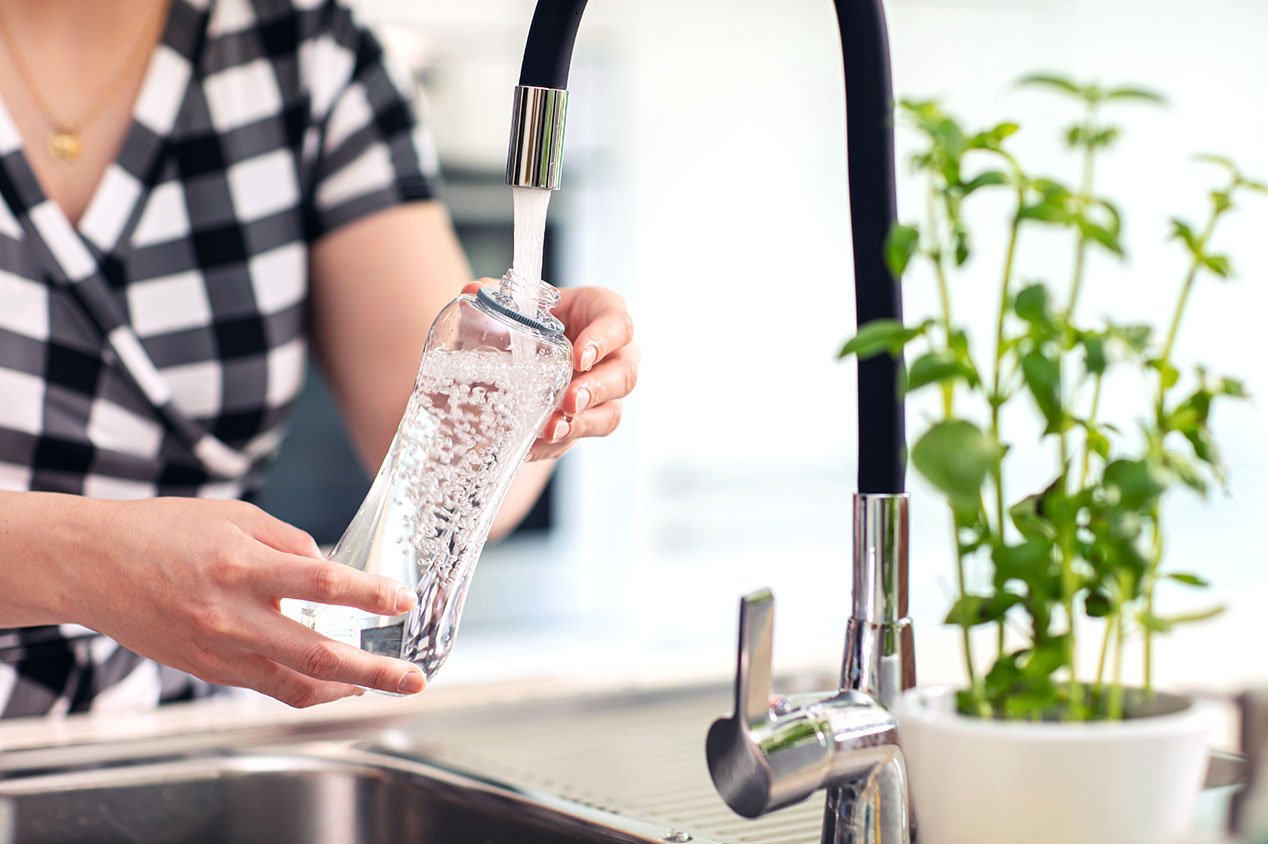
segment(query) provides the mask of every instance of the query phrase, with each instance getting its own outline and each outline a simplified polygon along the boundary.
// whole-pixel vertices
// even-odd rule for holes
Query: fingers
[[[607,436],[616,430],[621,420],[623,409],[621,401],[610,401],[573,417],[558,419],[553,426],[547,428],[547,436],[550,443],[557,444],[586,437],[600,437]]]
[[[327,682],[350,684],[398,694],[414,694],[424,689],[425,681],[419,668],[402,660],[373,655],[354,647],[328,638],[282,616],[275,616],[270,622],[266,638],[260,640],[269,643],[260,650],[265,656],[308,677]]]
[[[302,708],[362,694],[362,690],[355,685],[314,679],[259,655],[253,655],[234,660],[232,677],[218,681],[225,684],[254,689],[293,707]]]
[[[394,616],[411,610],[416,603],[416,597],[409,588],[389,578],[368,574],[338,563],[279,553],[264,564],[257,580],[267,591],[270,598],[291,598],[354,608],[380,615]]]
[[[256,539],[275,549],[286,553],[319,559],[324,559],[317,544],[310,534],[285,522],[250,504],[241,502],[242,513],[235,520],[243,530]]]
[[[571,327],[583,325],[573,339],[574,367],[578,372],[588,372],[598,363],[614,352],[630,343],[633,337],[633,323],[624,301],[617,293],[601,288],[582,288],[571,292],[573,301],[569,303],[567,324]]]
[[[637,382],[639,364],[641,360],[641,353],[636,344],[630,343],[614,352],[589,372],[576,377],[566,392],[562,404],[563,411],[571,417],[609,401],[622,398],[631,393]]]

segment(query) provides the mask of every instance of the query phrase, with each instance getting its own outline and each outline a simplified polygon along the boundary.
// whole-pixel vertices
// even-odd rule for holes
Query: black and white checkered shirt
[[[323,235],[370,212],[434,195],[434,154],[415,121],[406,85],[390,75],[377,42],[338,0],[172,0],[166,27],[148,66],[121,151],[104,175],[77,227],[41,191],[8,110],[0,109],[0,487],[124,499],[164,495],[236,498],[256,488],[278,445],[305,372],[308,247]],[[86,629],[67,626],[0,631],[0,717],[136,706],[193,694],[192,679],[148,662]],[[24,565],[20,559],[0,559],[0,565]]]

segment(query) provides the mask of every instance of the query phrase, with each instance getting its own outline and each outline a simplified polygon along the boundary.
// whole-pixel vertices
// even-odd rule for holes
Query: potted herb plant
[[[956,559],[956,597],[945,621],[962,629],[966,685],[959,689],[914,688],[901,700],[897,711],[922,844],[1164,844],[1187,832],[1206,767],[1209,719],[1199,703],[1153,689],[1155,637],[1220,610],[1167,616],[1155,604],[1156,587],[1166,579],[1195,589],[1207,585],[1199,574],[1169,568],[1162,502],[1177,487],[1203,494],[1224,481],[1224,469],[1209,426],[1214,405],[1245,396],[1242,383],[1176,361],[1174,347],[1196,287],[1231,276],[1230,260],[1213,247],[1219,225],[1244,194],[1268,192],[1224,157],[1199,157],[1222,174],[1201,222],[1172,219],[1170,228],[1183,262],[1171,318],[1160,332],[1150,325],[1096,320],[1085,268],[1093,250],[1123,258],[1121,213],[1094,189],[1097,159],[1120,135],[1106,117],[1124,103],[1161,104],[1161,96],[1140,88],[1085,85],[1052,75],[1034,75],[1022,84],[1063,94],[1079,105],[1079,116],[1064,135],[1081,174],[1074,185],[1030,172],[1011,148],[1018,125],[1008,122],[970,132],[933,101],[903,101],[897,111],[922,137],[913,168],[928,181],[925,220],[893,229],[887,256],[895,278],[920,265],[934,278],[937,315],[915,325],[874,321],[843,346],[842,357],[907,353],[906,392],[937,391],[941,411],[912,444],[909,457],[916,470],[942,494],[950,510],[948,533]],[[972,337],[955,312],[957,285],[974,250],[966,206],[992,191],[1010,204],[992,337]],[[1066,230],[1073,249],[1072,276],[1061,286],[1021,277],[1017,264],[1032,229]],[[1047,476],[1020,478],[1011,473],[1013,403],[1029,404],[1041,419],[1039,442],[1054,458]],[[1103,418],[1102,390],[1127,378],[1142,382],[1149,399],[1132,420]],[[1135,636],[1143,640],[1143,685],[1132,688],[1125,683],[1124,645]],[[1099,636],[1098,659],[1078,661],[1078,641]],[[984,637],[992,659],[979,661]]]

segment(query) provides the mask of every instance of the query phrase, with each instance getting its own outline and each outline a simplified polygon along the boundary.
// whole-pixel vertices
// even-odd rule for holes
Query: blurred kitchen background
[[[617,436],[583,444],[564,460],[545,502],[516,537],[486,550],[468,601],[462,637],[440,681],[563,672],[731,672],[737,596],[766,584],[779,596],[775,662],[785,668],[836,665],[849,597],[850,500],[854,477],[854,369],[834,359],[853,324],[839,47],[831,3],[813,0],[590,0],[573,63],[563,186],[551,203],[545,275],[556,284],[603,283],[628,297],[645,357],[640,384]],[[1193,152],[1227,153],[1260,178],[1268,177],[1268,50],[1268,4],[1255,0],[1209,0],[1199,6],[1159,0],[889,0],[896,94],[940,98],[971,125],[1016,118],[1031,168],[1073,179],[1076,165],[1057,139],[1075,113],[1071,104],[1044,92],[1016,90],[1014,80],[1033,69],[1148,86],[1170,96],[1166,110],[1126,104],[1114,112],[1125,138],[1101,165],[1100,190],[1122,203],[1130,257],[1125,267],[1094,257],[1085,307],[1127,321],[1166,319],[1183,273],[1184,253],[1165,241],[1169,216],[1204,216],[1205,190],[1221,175],[1190,160]],[[511,262],[511,201],[502,181],[511,94],[533,5],[529,0],[358,0],[360,10],[414,75],[443,166],[448,202],[477,275],[499,276]],[[1206,596],[1166,595],[1169,602],[1229,602],[1225,617],[1166,640],[1160,653],[1163,683],[1235,687],[1268,674],[1226,643],[1264,632],[1257,616],[1268,595],[1264,523],[1268,510],[1268,412],[1258,400],[1222,409],[1216,423],[1233,471],[1229,493],[1205,502],[1175,497],[1170,555],[1175,568],[1204,572],[1215,584]],[[1239,271],[1233,283],[1203,280],[1177,350],[1181,358],[1244,377],[1255,396],[1268,396],[1264,317],[1268,310],[1267,200],[1249,198],[1217,237]],[[313,380],[263,505],[330,542],[337,538],[367,488],[319,382]],[[952,570],[944,510],[913,473],[912,612],[925,637],[922,680],[954,678],[959,663],[938,653]],[[1005,210],[986,201],[974,213],[980,258],[958,282],[958,309],[989,337]],[[1060,283],[1070,275],[1068,241],[1036,238],[1024,244],[1023,275]],[[904,219],[921,213],[923,190],[905,165],[915,138],[900,131],[900,200]],[[1018,417],[1015,444],[1036,467],[1030,484],[1052,465],[1031,420]],[[924,316],[933,304],[929,280],[913,274],[904,293],[910,317]],[[1108,393],[1110,409],[1127,428],[1144,397],[1125,388]],[[918,432],[931,407],[912,402],[909,427]]]

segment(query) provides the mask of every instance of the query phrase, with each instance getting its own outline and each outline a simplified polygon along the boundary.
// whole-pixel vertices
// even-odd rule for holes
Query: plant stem
[[[1149,568],[1146,573],[1145,606],[1146,617],[1152,619],[1154,612],[1154,597],[1157,571],[1160,565],[1163,554],[1163,539],[1160,522],[1160,515],[1156,507],[1153,518],[1152,547]],[[1152,626],[1146,626],[1143,645],[1144,673],[1144,690],[1147,696],[1153,693],[1153,635]]]
[[[1075,602],[1076,583],[1074,566],[1073,537],[1069,536],[1069,531],[1063,529],[1059,542],[1061,558],[1061,592],[1062,604],[1067,620],[1066,659],[1069,671],[1070,716],[1072,720],[1082,720],[1080,701],[1080,684],[1078,678],[1076,660],[1076,625]],[[1060,447],[1060,460],[1064,479],[1069,458],[1067,439],[1063,433],[1059,441]],[[1068,485],[1068,479],[1062,483]]]
[[[985,690],[976,673],[972,649],[971,630],[969,626],[961,625],[962,647],[970,694],[979,717],[988,718],[992,717],[992,710],[985,696]],[[953,532],[954,546],[957,550],[956,559],[957,588],[960,598],[966,594],[966,572],[964,555],[959,551],[959,528],[958,519],[953,510]]]
[[[942,325],[949,348],[952,331],[952,316],[948,278],[944,264],[944,248],[937,210],[938,188],[934,179],[931,175],[927,200],[928,224],[932,239],[935,245],[929,256],[933,265],[938,294]],[[945,381],[941,386],[944,418],[951,419],[954,411],[954,384]]]
[[[1069,676],[1070,716],[1077,721],[1082,717],[1081,692],[1076,663],[1076,618],[1074,606],[1076,588],[1074,562],[1073,537],[1065,530],[1060,538],[1062,603],[1067,617],[1068,632],[1066,653]],[[1075,261],[1070,291],[1065,312],[1065,336],[1063,345],[1069,347],[1073,339],[1072,321],[1081,291],[1085,274],[1088,240],[1084,227],[1080,226],[1076,244]],[[1095,103],[1089,103],[1084,125],[1084,147],[1079,198],[1081,213],[1085,213],[1091,202],[1094,174],[1095,150],[1091,142],[1096,111]],[[1059,453],[1063,492],[1069,492],[1069,436],[1064,421],[1059,432]],[[1064,354],[1057,357],[1058,367],[1058,385],[1063,384]]]
[[[1123,716],[1123,703],[1124,691],[1122,681],[1122,670],[1125,633],[1124,626],[1123,609],[1121,601],[1116,610],[1114,618],[1115,639],[1111,687],[1107,702],[1107,717],[1111,720],[1121,720]]]
[[[1082,171],[1079,198],[1085,211],[1091,200],[1091,195],[1094,178],[1094,164],[1095,152],[1090,140],[1092,136],[1096,105],[1089,105],[1084,126],[1084,146],[1082,162]],[[1072,319],[1080,296],[1085,272],[1087,241],[1087,237],[1081,227],[1077,242],[1072,282],[1065,312],[1068,319]]]
[[[929,255],[933,265],[937,285],[942,324],[948,349],[950,346],[953,328],[949,283],[943,259],[944,253],[937,209],[938,186],[931,177],[928,198],[928,212],[929,226],[935,246]],[[964,624],[961,628],[963,654],[970,695],[979,717],[990,718],[992,714],[983,686],[978,679],[974,663],[970,627]],[[966,596],[967,582],[964,554],[960,551],[959,518],[952,507],[953,546],[956,550],[956,567],[958,598]],[[947,382],[942,384],[943,419],[953,419],[955,399],[954,384]]]
[[[1001,445],[1001,426],[1000,421],[1003,399],[1001,390],[1003,365],[1005,354],[1005,329],[1014,267],[1021,224],[1021,213],[1025,200],[1024,188],[1018,188],[1017,210],[1013,216],[1003,270],[996,326],[996,340],[990,400],[991,412],[991,436],[997,447]],[[1002,449],[998,449],[992,466],[997,540],[1001,543],[1006,543],[1005,498]],[[1005,646],[1005,621],[1002,617],[998,622],[997,637],[997,654],[1002,657]]]
[[[1094,686],[1098,693],[1103,686],[1103,682],[1110,642],[1114,627],[1114,616],[1111,615],[1106,617],[1106,623],[1101,645],[1100,649]]]
[[[1167,335],[1158,362],[1159,382],[1155,411],[1158,426],[1165,437],[1166,394],[1169,389],[1167,372],[1170,368],[1170,361],[1184,313],[1186,309],[1202,263],[1202,257],[1222,212],[1214,208],[1197,242],[1197,247],[1183,282]],[[1153,516],[1153,551],[1145,577],[1144,587],[1146,611],[1151,617],[1153,612],[1156,575],[1162,559],[1162,540],[1159,509],[1155,504]],[[1146,693],[1152,692],[1153,641],[1154,633],[1152,626],[1146,626],[1144,633],[1144,685]]]
[[[1090,467],[1091,450],[1090,445],[1091,430],[1095,425],[1098,415],[1104,377],[1103,373],[1098,373],[1094,380],[1093,394],[1087,422],[1088,433],[1085,441],[1084,450],[1079,482],[1079,489],[1086,489]]]
[[[1181,322],[1199,271],[1202,265],[1200,255],[1194,256],[1182,285],[1181,292],[1176,305],[1160,358],[1160,370],[1164,370],[1169,363]],[[1203,252],[1212,235],[1220,214],[1218,211],[1212,213],[1198,241],[1199,249]],[[1166,389],[1160,380],[1159,401]]]

